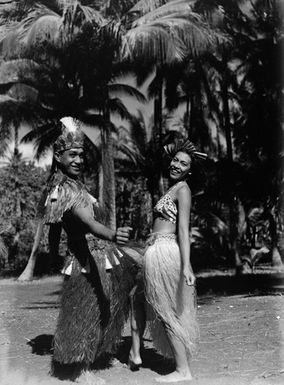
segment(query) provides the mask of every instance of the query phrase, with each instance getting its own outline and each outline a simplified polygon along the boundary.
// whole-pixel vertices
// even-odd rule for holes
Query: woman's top
[[[161,197],[157,203],[154,208],[154,212],[159,218],[160,219],[172,222],[172,223],[176,223],[176,218],[178,210],[177,211],[177,206],[172,197],[170,193],[175,189],[178,184],[182,183],[182,180],[174,185]],[[167,219],[165,218],[160,214],[167,213],[167,211],[170,211],[174,214],[175,218],[173,219],[171,218]]]
[[[154,209],[154,211],[160,219],[167,220],[173,223],[176,223],[177,207],[170,194],[168,193],[167,193],[163,196],[162,196],[155,206]],[[175,219],[171,218],[167,219],[160,215],[158,214],[162,214],[165,210],[165,212],[170,209],[175,216]]]

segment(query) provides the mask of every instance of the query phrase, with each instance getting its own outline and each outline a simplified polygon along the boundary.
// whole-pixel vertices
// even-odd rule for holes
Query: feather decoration
[[[37,212],[37,217],[42,220],[44,224],[48,224],[61,222],[64,213],[72,208],[77,207],[80,205],[89,205],[90,207],[94,207],[87,191],[84,186],[80,181],[74,180],[65,175],[59,170],[51,177],[44,191],[40,200]]]
[[[185,139],[178,139],[174,141],[174,142],[164,146],[164,150],[166,154],[170,157],[174,157],[177,152],[184,152],[188,154],[192,157],[193,160],[204,160],[208,157],[207,154],[197,151],[196,148],[192,142],[188,139],[184,140]]]

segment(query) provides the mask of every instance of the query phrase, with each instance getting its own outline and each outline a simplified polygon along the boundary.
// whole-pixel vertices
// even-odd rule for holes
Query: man
[[[72,117],[61,118],[62,132],[54,144],[54,154],[55,168],[47,187],[46,196],[41,206],[42,219],[45,224],[61,224],[67,234],[69,251],[72,261],[64,271],[70,275],[69,280],[64,280],[60,312],[54,338],[53,374],[56,374],[56,368],[61,365],[78,363],[87,366],[94,362],[97,358],[106,353],[112,353],[120,339],[121,331],[128,316],[129,304],[129,293],[133,287],[137,270],[136,262],[115,244],[123,245],[128,241],[131,228],[123,227],[113,231],[97,220],[102,217],[97,201],[88,192],[85,186],[79,179],[83,165],[83,134],[80,128],[80,122]]]

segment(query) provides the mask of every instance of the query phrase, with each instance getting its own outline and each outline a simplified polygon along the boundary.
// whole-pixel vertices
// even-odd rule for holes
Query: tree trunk
[[[103,183],[104,185],[104,178],[103,169],[102,160],[98,167],[98,176],[99,190],[98,188],[99,194],[98,193],[99,198],[99,202],[102,207],[104,204]]]
[[[18,126],[14,126],[14,154],[15,158],[19,159],[18,158],[19,152],[19,128]]]
[[[35,236],[31,253],[27,264],[24,270],[17,280],[22,281],[29,281],[33,279],[35,266],[36,262],[38,249],[40,244],[41,237],[42,237],[43,230],[44,224],[40,221],[37,226],[37,228]]]
[[[189,93],[187,90],[186,97],[186,105],[185,122],[186,130],[188,133],[189,135],[190,131],[190,116],[191,112],[190,97]]]
[[[189,127],[188,134],[191,139],[194,133],[194,115],[195,113],[194,108],[195,110],[194,96],[192,92],[190,94],[190,108],[189,123]]]
[[[105,206],[107,215],[106,214],[107,224],[112,230],[116,230],[116,212],[115,189],[115,174],[114,163],[113,144],[113,140],[111,134],[111,127],[108,121],[105,126],[101,133],[102,137],[102,157],[103,179],[103,185],[102,189],[103,193],[103,205]]]
[[[14,129],[15,130],[14,135],[15,144],[14,148],[13,161],[13,165],[15,180],[14,190],[15,192],[15,207],[14,209],[16,221],[15,228],[15,234],[13,238],[13,249],[14,251],[13,260],[18,257],[17,256],[19,251],[18,249],[20,237],[21,224],[20,226],[22,213],[21,206],[21,198],[19,190],[19,164],[20,160],[19,147],[19,135],[18,126],[15,126]]]
[[[222,153],[221,140],[221,136],[220,129],[217,124],[216,127],[216,135],[218,155],[219,159],[220,158],[222,157]]]
[[[272,252],[272,266],[275,267],[283,267],[282,259],[277,246],[274,246]]]
[[[240,245],[242,236],[245,229],[245,213],[244,208],[239,198],[232,198],[229,206],[230,224],[230,234],[231,250],[234,259],[236,272],[237,274],[244,273],[246,269],[241,260],[239,252],[240,252]]]
[[[112,124],[110,118],[109,99],[108,88],[107,86],[102,89],[103,96],[102,100],[104,100],[103,105],[103,109],[104,127],[101,127],[101,132],[102,154],[101,158],[102,160],[102,170],[103,174],[102,176],[103,182],[101,187],[103,194],[103,205],[106,210],[106,225],[110,227],[112,230],[116,230],[116,203],[115,180],[114,155],[113,142],[111,127]]]
[[[229,107],[228,82],[227,65],[227,60],[224,54],[222,62],[223,71],[221,83],[221,87],[223,106],[223,127],[225,131],[227,150],[227,158],[229,163],[233,164],[232,142],[231,133],[230,110]],[[238,233],[235,212],[235,191],[233,191],[233,186],[231,186],[231,193],[229,197],[230,222],[229,226],[230,230],[230,236],[231,250],[235,263],[236,272],[239,273],[241,272],[241,261],[239,255],[237,236]]]
[[[230,114],[229,105],[228,84],[228,77],[226,69],[227,62],[223,58],[223,66],[224,70],[221,83],[222,98],[223,104],[223,127],[225,131],[227,150],[227,157],[230,162],[234,161],[233,160],[232,146],[231,129]]]
[[[157,94],[154,101],[154,124],[157,135],[158,135],[159,151],[160,152],[162,151],[163,143],[162,138],[163,140],[162,118],[163,93],[163,80],[161,70],[157,69],[156,74],[157,79],[158,77],[158,89]],[[161,161],[159,173],[159,179],[158,183],[159,187],[159,191],[160,195],[164,195],[164,187],[162,171],[162,158]]]
[[[278,242],[279,238],[277,228],[277,220],[274,213],[270,209],[268,214],[269,222],[270,232],[272,243],[272,266],[277,267],[282,267],[283,263],[281,257],[278,247]]]

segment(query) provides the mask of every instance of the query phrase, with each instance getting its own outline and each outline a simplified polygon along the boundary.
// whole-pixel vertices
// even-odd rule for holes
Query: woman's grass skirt
[[[62,293],[60,311],[54,338],[54,346],[53,363],[66,364],[80,363],[85,364],[90,364],[106,353],[113,353],[121,339],[122,330],[128,317],[129,307],[129,293],[134,286],[137,269],[136,262],[121,250],[118,257],[113,256],[118,249],[114,246],[94,239],[84,244],[77,243],[75,252],[78,256],[73,266],[72,273],[68,280],[64,281]],[[81,272],[81,266],[77,261],[81,259],[86,260],[86,254],[89,254],[90,272],[86,274]],[[110,271],[105,269],[106,254],[113,267]],[[80,251],[83,257],[79,255]]]
[[[182,274],[181,257],[179,248],[175,234],[170,234],[154,233],[150,239],[149,245],[145,253],[144,268],[145,295],[149,306],[148,310],[150,313],[154,311],[154,315],[149,317],[149,327],[155,348],[166,357],[173,357],[166,333],[171,333],[182,342],[185,347],[188,358],[189,359],[195,349],[198,336],[198,326],[196,316],[196,292],[195,287],[186,285],[185,280]]]

